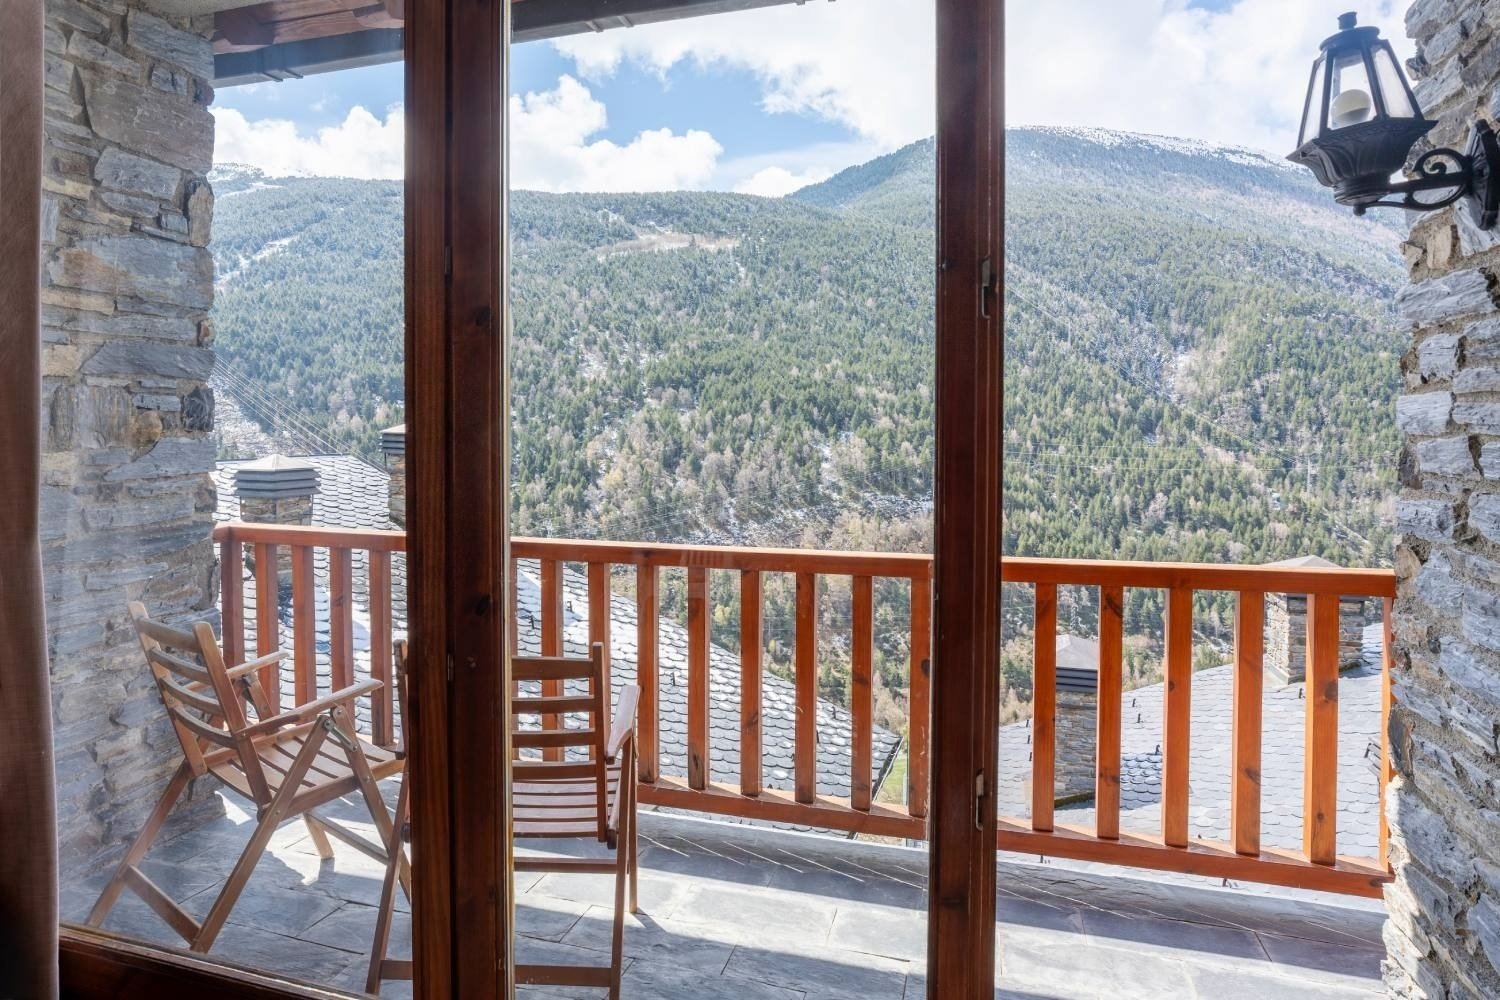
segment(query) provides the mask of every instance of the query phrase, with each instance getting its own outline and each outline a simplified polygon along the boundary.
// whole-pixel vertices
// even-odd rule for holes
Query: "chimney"
[[[389,479],[388,488],[388,512],[392,524],[405,528],[406,492],[405,438],[405,424],[400,424],[381,432],[381,449],[384,456]]]
[[[240,518],[247,522],[289,525],[308,525],[312,524],[313,498],[318,490],[319,476],[315,467],[304,460],[272,455],[240,466],[235,472],[234,485],[239,502]],[[279,548],[278,577],[283,584],[289,584],[291,577],[291,553],[288,545]]]
[[[1292,594],[1270,594],[1266,596],[1264,661],[1266,676],[1272,685],[1285,686],[1302,683],[1306,675],[1307,596]],[[1365,599],[1357,596],[1342,596],[1340,600],[1340,639],[1339,670],[1360,666],[1363,660],[1363,637]],[[1269,565],[1336,568],[1336,564],[1316,556],[1306,556],[1273,563]]]
[[[1064,633],[1056,638],[1056,693],[1054,799],[1056,804],[1072,803],[1093,797],[1095,790],[1095,762],[1097,739],[1098,666],[1099,648],[1098,641]]]

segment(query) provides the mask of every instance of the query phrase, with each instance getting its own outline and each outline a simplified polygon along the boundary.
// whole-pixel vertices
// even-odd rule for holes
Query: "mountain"
[[[1395,230],[1340,210],[1306,172],[1257,152],[1115,132],[1037,128],[1006,133],[1006,551],[1051,556],[1258,562],[1313,552],[1344,564],[1389,562],[1396,437],[1392,411],[1403,341],[1389,307],[1403,276]],[[514,325],[512,364],[515,530],[523,534],[908,549],[930,545],[935,149],[927,139],[779,199],[710,192],[513,195]],[[399,182],[267,177],[247,167],[216,171],[217,346],[226,367],[219,380],[243,410],[293,447],[330,447],[375,456],[380,428],[401,420],[401,188]],[[1141,593],[1127,612],[1132,628],[1159,629],[1160,597]],[[1089,627],[1088,595],[1068,595],[1064,626]],[[1207,635],[1223,635],[1225,607],[1208,605]]]

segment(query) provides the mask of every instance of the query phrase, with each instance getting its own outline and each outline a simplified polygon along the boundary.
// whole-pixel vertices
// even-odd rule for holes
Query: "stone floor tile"
[[[1070,1000],[1162,1000],[1193,997],[1186,963],[1174,959],[1080,941],[1061,948],[1055,941],[1050,947],[1039,948],[1020,945],[1002,934],[1001,985],[1008,990]]]
[[[254,969],[274,972],[303,982],[322,984],[338,979],[353,965],[366,965],[363,958],[343,950],[237,923],[232,919],[224,926],[208,957],[231,961]]]
[[[832,1000],[902,1000],[910,963],[886,958],[812,945],[777,944],[763,947],[738,945],[724,970],[724,976],[753,980],[789,989],[796,989]]]
[[[835,948],[909,961],[924,961],[927,951],[927,921],[925,912],[886,906],[853,904],[839,907],[827,943]]]
[[[712,975],[674,966],[670,962],[635,962],[622,978],[621,996],[654,1000],[802,1000],[804,992],[761,982],[733,977]]]
[[[702,973],[716,975],[722,972],[734,949],[734,945],[721,939],[710,929],[665,918],[657,920],[647,911],[626,916],[622,944],[623,954],[640,961],[659,962]],[[563,943],[607,954],[612,948],[613,908],[596,906],[590,908],[563,938]]]
[[[821,944],[826,940],[839,906],[836,902],[802,894],[761,888],[728,887],[712,883],[697,883],[669,915],[678,922],[700,924],[722,929],[733,942],[752,944],[762,941],[783,940],[807,944]]]
[[[587,903],[535,893],[518,894],[516,901],[516,934],[530,938],[554,941],[561,941],[590,907]]]
[[[545,873],[527,890],[527,895],[543,895],[590,905],[613,906],[615,883],[613,874],[561,873]],[[686,882],[643,868],[638,872],[638,900],[641,907],[655,913],[669,913],[686,892]]]
[[[1087,910],[1083,915],[1084,928],[1090,937],[1101,943],[1174,958],[1200,960],[1245,959],[1257,962],[1268,962],[1267,955],[1254,934],[1247,931],[1180,921],[1138,917]]]
[[[1327,943],[1261,933],[1259,938],[1274,964],[1272,971],[1282,975],[1356,988],[1378,986],[1381,982],[1380,965],[1385,956],[1384,951],[1370,948],[1350,948],[1333,946]]]
[[[1240,968],[1196,968],[1192,974],[1197,996],[1207,1000],[1307,1000],[1314,997],[1318,1000],[1371,1000],[1384,995],[1377,982],[1367,989],[1357,989],[1323,983],[1311,983],[1307,980],[1255,973]]]
[[[298,935],[304,939],[364,956],[370,954],[377,917],[377,907],[348,902]],[[411,923],[409,914],[398,913],[393,916],[387,956],[402,958],[410,957],[412,948]]]

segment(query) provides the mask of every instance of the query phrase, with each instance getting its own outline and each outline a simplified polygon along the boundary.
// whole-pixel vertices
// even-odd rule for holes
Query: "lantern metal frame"
[[[1471,196],[1476,202],[1476,221],[1480,229],[1492,228],[1500,214],[1500,143],[1492,126],[1483,119],[1475,124],[1464,152],[1444,146],[1423,151],[1410,166],[1411,178],[1392,182],[1391,177],[1404,168],[1413,146],[1438,124],[1426,118],[1390,46],[1373,26],[1356,26],[1354,13],[1339,17],[1339,32],[1324,40],[1310,73],[1299,138],[1305,141],[1286,158],[1308,167],[1322,185],[1332,188],[1335,200],[1360,215],[1374,207],[1390,207],[1431,212]],[[1338,127],[1330,127],[1330,104],[1337,61],[1357,56],[1365,75],[1373,106],[1370,120]],[[1391,102],[1404,100],[1412,115],[1390,114]],[[1383,59],[1394,73],[1383,82],[1376,62]],[[1385,92],[1388,83],[1400,83],[1402,94]],[[1312,135],[1308,135],[1313,113],[1320,115]],[[1437,198],[1420,197],[1430,192],[1441,192]]]

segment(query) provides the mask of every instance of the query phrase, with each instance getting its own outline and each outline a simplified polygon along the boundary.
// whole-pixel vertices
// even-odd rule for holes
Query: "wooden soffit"
[[[216,10],[213,43],[216,59],[215,86],[222,87],[289,78],[395,61],[402,57],[407,0],[273,0]],[[801,6],[807,0],[512,0],[512,41],[521,42],[794,2]]]

